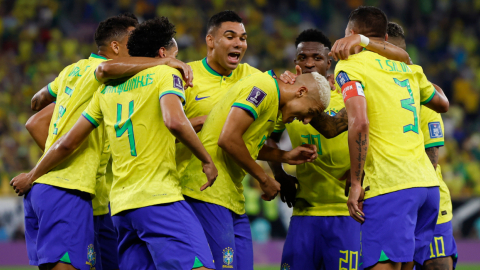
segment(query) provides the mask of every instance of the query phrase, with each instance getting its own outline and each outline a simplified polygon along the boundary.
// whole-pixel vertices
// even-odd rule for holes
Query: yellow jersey
[[[230,88],[239,80],[251,74],[259,72],[259,70],[247,64],[239,64],[235,70],[228,76],[223,76],[219,74],[210,67],[207,62],[207,57],[202,60],[188,63],[191,67],[194,75],[193,86],[185,91],[186,100],[185,113],[188,119],[200,116],[208,115],[216,103],[222,99],[228,90]],[[181,176],[192,155],[191,151],[186,146],[181,143],[177,143],[176,148],[176,156],[177,170]]]
[[[363,51],[337,63],[335,70],[336,85],[340,88],[349,81],[355,81],[361,84],[367,103],[367,114],[369,121],[369,147],[364,168],[365,176],[363,185],[365,189],[365,199],[391,192],[416,187],[439,186],[438,178],[424,149],[423,135],[418,117],[420,110],[420,105],[429,102],[435,94],[435,88],[426,80],[419,80],[419,74],[423,70],[412,70],[406,64],[388,59],[370,51]]]
[[[257,72],[242,79],[230,89],[212,110],[203,126],[203,130],[199,137],[201,141],[212,158],[214,163],[218,170],[218,176],[213,186],[201,192],[200,187],[208,181],[202,170],[202,165],[200,160],[192,156],[181,178],[183,194],[201,201],[220,205],[238,214],[245,214],[245,202],[242,181],[246,173],[231,157],[218,146],[219,137],[231,108],[236,107],[244,109],[253,117],[254,121],[243,135],[243,139],[252,158],[256,160],[260,149],[262,148],[267,138],[273,131],[279,108],[280,94],[277,81],[269,74]]]
[[[443,121],[440,114],[422,105],[420,116],[422,132],[423,132],[424,138],[425,149],[432,147],[439,147],[444,146],[444,128]],[[436,172],[439,180],[440,188],[440,204],[439,213],[437,221],[437,224],[440,224],[448,222],[452,219],[452,205],[450,193],[448,187],[444,181],[441,172],[441,168],[439,164],[437,164]]]
[[[111,150],[113,173],[114,177],[110,193],[110,203],[112,215],[126,210],[167,203],[183,200],[181,189],[175,163],[175,138],[164,124],[159,99],[168,94],[178,95],[184,102],[183,81],[179,71],[167,66],[157,66],[145,70],[126,80],[114,82],[101,86],[82,115],[96,127],[104,123]]]
[[[344,194],[345,184],[345,180],[339,180],[346,172],[350,168],[350,164],[348,142],[348,133],[345,132],[332,139],[327,139],[309,124],[305,125],[299,121],[295,121],[285,125],[281,120],[281,116],[278,117],[274,132],[282,132],[286,129],[290,138],[293,148],[306,144],[316,144],[318,151],[318,157],[314,162],[301,164],[296,166],[296,176],[299,183],[296,196],[296,203],[293,210],[293,216],[349,216],[347,204],[347,198]],[[331,97],[329,107],[324,111],[330,115],[333,116],[345,107],[343,99],[341,94],[335,90],[331,92]]]
[[[98,168],[96,177],[95,196],[92,201],[93,212],[94,216],[104,215],[109,213],[109,207],[108,209],[109,199],[109,194],[111,183],[109,185],[107,182],[106,170],[111,156],[110,149],[110,145],[107,137],[104,132],[104,148],[101,154],[99,167]]]
[[[45,154],[54,143],[71,129],[87,106],[95,92],[101,84],[96,79],[94,73],[96,68],[99,64],[107,59],[92,53],[88,59],[84,59],[65,68],[53,82],[48,85],[48,90],[56,99],[56,103],[49,129],[49,133],[45,147]],[[70,156],[64,161],[49,172],[35,181],[35,183],[41,183],[68,189],[73,189],[95,194],[96,178],[97,170],[99,166],[101,153],[104,146],[104,131],[102,125],[98,129],[91,133],[86,141]]]

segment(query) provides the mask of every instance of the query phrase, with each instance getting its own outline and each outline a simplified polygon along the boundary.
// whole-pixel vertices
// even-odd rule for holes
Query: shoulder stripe
[[[159,99],[159,100],[164,96],[169,94],[173,94],[179,96],[182,100],[182,105],[185,106],[186,102],[185,103],[186,98],[185,98],[184,94],[178,91],[172,90],[168,90],[170,91],[164,91],[164,92],[160,94]]]
[[[237,107],[242,109],[246,111],[251,114],[255,121],[258,117],[258,115],[256,111],[251,107],[245,104],[239,103],[235,103],[231,106],[233,107]]]

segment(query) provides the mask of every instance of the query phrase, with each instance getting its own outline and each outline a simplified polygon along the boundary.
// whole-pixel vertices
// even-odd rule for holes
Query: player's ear
[[[159,57],[161,58],[165,58],[166,56],[166,52],[167,50],[163,47],[161,47],[158,52]]]
[[[303,85],[299,87],[296,91],[295,96],[298,98],[304,97],[308,93],[308,89]]]
[[[119,42],[115,41],[112,41],[110,44],[111,49],[115,52],[114,53],[118,55],[120,50],[120,46]]]
[[[206,39],[206,43],[209,48],[213,48],[214,46],[214,38],[212,34],[210,32],[208,35],[207,33]]]

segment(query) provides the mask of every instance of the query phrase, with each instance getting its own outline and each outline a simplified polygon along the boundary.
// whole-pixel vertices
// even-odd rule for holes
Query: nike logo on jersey
[[[196,101],[199,101],[203,99],[209,98],[211,96],[202,97],[198,97],[198,94],[195,98]]]

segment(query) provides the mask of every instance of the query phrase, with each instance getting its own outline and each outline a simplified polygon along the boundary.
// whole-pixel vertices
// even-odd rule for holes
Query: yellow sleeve
[[[47,86],[49,92],[52,96],[56,98],[58,93],[58,85],[59,77],[57,77],[54,81],[50,82]]]
[[[82,116],[86,118],[91,124],[95,126],[95,128],[99,126],[103,120],[103,114],[100,108],[100,104],[99,100],[100,90],[95,92],[89,104],[85,110],[82,114]],[[107,86],[103,85],[99,88],[102,89],[106,87]]]
[[[339,61],[335,69],[335,84],[338,89],[342,89],[343,85],[351,81],[355,81],[359,82],[365,89],[364,66],[363,56],[359,55],[356,57],[352,57],[348,60],[343,60]]]
[[[165,74],[162,79],[157,82],[157,86],[159,96],[159,100],[164,96],[169,94],[173,94],[178,96],[182,99],[182,104],[185,105],[184,81],[183,81],[181,73],[177,69],[169,68],[164,72]]]
[[[442,119],[440,114],[422,105],[420,116],[421,127],[424,138],[424,144],[426,149],[432,147],[439,147],[444,146],[444,127]]]
[[[274,127],[274,133],[284,133],[282,132],[286,129],[285,125],[282,120],[282,115],[283,114],[279,113]]]
[[[259,87],[255,86],[252,87],[250,83],[249,85],[242,88],[240,93],[235,101],[231,107],[237,107],[242,109],[246,111],[256,120],[263,112],[267,111],[271,102],[269,101],[274,98],[272,93],[268,93]],[[258,84],[262,86],[262,83]]]
[[[436,92],[435,88],[434,87],[431,82],[429,82],[421,67],[420,66],[416,66],[414,70],[415,70],[415,74],[418,81],[419,87],[420,89],[421,105],[423,105],[431,101],[431,100],[434,96]]]

